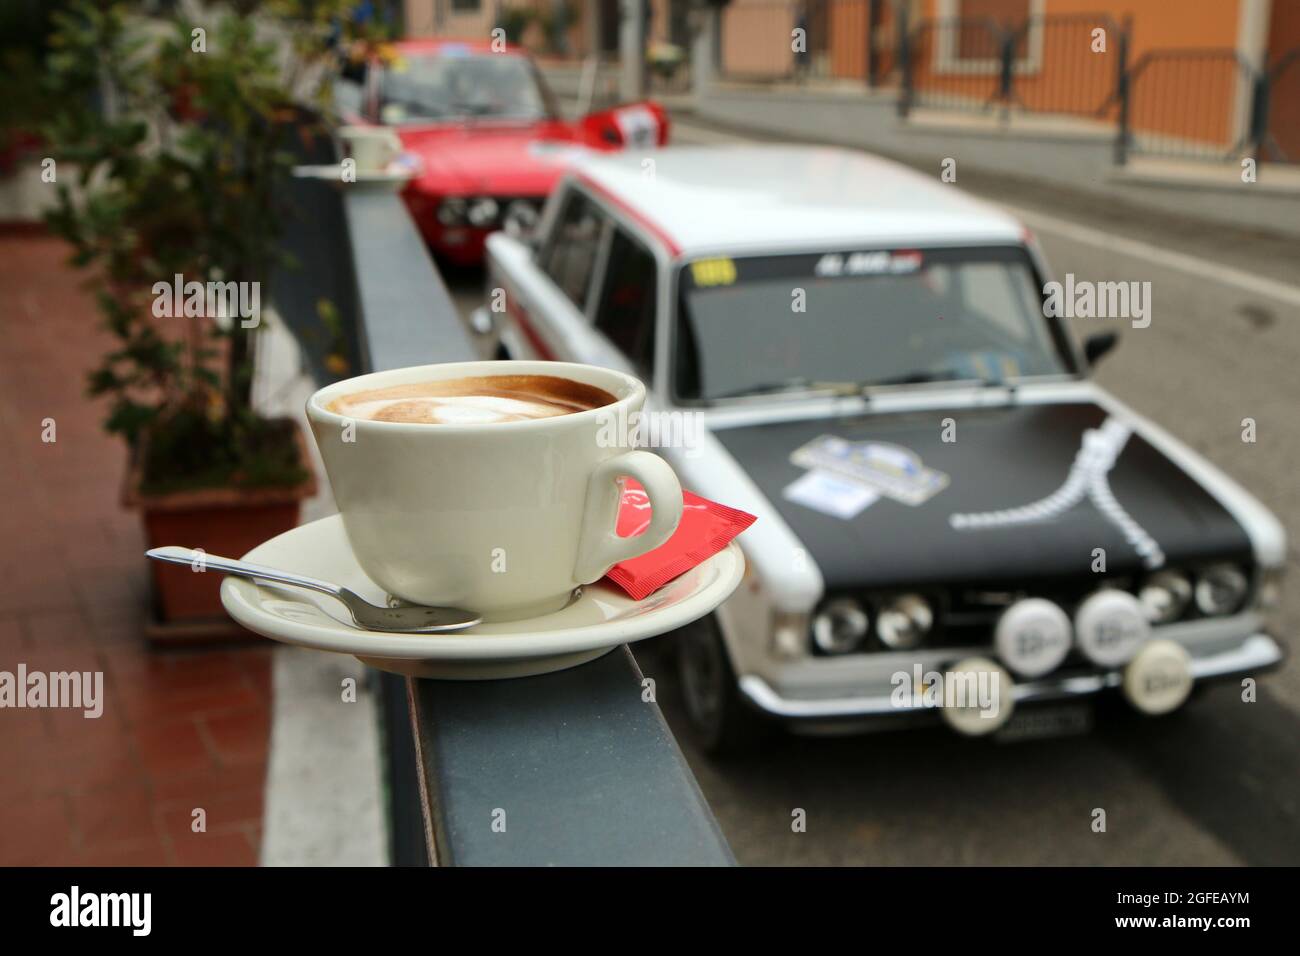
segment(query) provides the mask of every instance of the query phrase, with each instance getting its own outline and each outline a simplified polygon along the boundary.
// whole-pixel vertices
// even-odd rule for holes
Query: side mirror
[[[1119,333],[1113,331],[1094,334],[1084,340],[1084,354],[1090,366],[1096,366],[1100,359],[1109,352],[1119,343]]]

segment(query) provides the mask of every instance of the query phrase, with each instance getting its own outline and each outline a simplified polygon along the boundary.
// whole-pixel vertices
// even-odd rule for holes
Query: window
[[[613,234],[604,281],[594,324],[630,361],[642,373],[651,373],[653,366],[657,270],[654,255],[616,226]]]
[[[561,209],[542,263],[543,269],[580,311],[585,311],[588,289],[604,223],[606,218],[596,205],[585,195],[575,190],[570,190]]]
[[[1073,365],[1070,355],[1044,315],[1041,289],[1026,251],[1015,246],[914,250],[867,250],[693,261],[680,271],[681,301],[675,328],[674,394],[683,400],[710,400],[757,393],[960,379],[1002,380],[1068,374]],[[791,306],[797,292],[800,309]]]
[[[955,270],[961,284],[959,296],[966,308],[999,329],[1008,340],[1023,346],[1033,342],[1035,336],[1043,334],[1040,324],[1022,322],[1022,303],[1035,301],[1037,296],[1029,272],[1022,270],[1008,269],[998,262],[972,262]]]
[[[445,52],[404,56],[402,69],[390,69],[382,71],[380,89],[380,118],[385,125],[407,126],[440,123],[461,123],[489,118],[535,120],[553,117],[554,107],[536,69],[526,57],[510,54],[462,52]]]

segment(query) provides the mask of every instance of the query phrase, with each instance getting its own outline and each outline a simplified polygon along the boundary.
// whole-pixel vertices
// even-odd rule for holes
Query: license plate
[[[1093,723],[1093,708],[1088,702],[1062,705],[1030,706],[1016,709],[1006,724],[993,734],[994,739],[1006,743],[1079,735],[1091,730]]]

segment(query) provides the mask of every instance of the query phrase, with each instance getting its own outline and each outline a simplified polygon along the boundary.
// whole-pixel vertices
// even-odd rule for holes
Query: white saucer
[[[357,170],[353,181],[343,182],[340,164],[328,164],[326,165],[302,165],[293,167],[292,174],[297,178],[317,179],[334,183],[341,187],[368,187],[381,188],[392,191],[398,191],[415,176],[415,171],[409,168],[380,171]]]
[[[711,612],[732,593],[741,580],[746,563],[735,542],[638,603],[615,586],[602,581],[584,588],[579,598],[557,612],[534,619],[482,624],[461,632],[445,634],[405,634],[362,631],[352,625],[344,607],[327,596],[227,576],[221,587],[222,602],[230,615],[244,627],[280,642],[353,655],[372,667],[409,676],[469,680],[530,676],[564,669],[596,659],[619,645],[675,630]],[[269,540],[244,556],[246,561],[317,577],[351,588],[369,601],[384,604],[386,594],[360,570],[347,541],[340,516],[335,515],[297,528]]]

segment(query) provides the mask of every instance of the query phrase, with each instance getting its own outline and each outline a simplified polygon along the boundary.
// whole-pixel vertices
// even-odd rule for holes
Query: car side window
[[[587,296],[605,217],[601,210],[586,196],[574,189],[565,199],[542,260],[542,268],[580,311],[585,311]]]
[[[615,226],[594,324],[631,362],[641,373],[648,374],[652,371],[655,334],[657,266],[653,254],[619,227]]]

